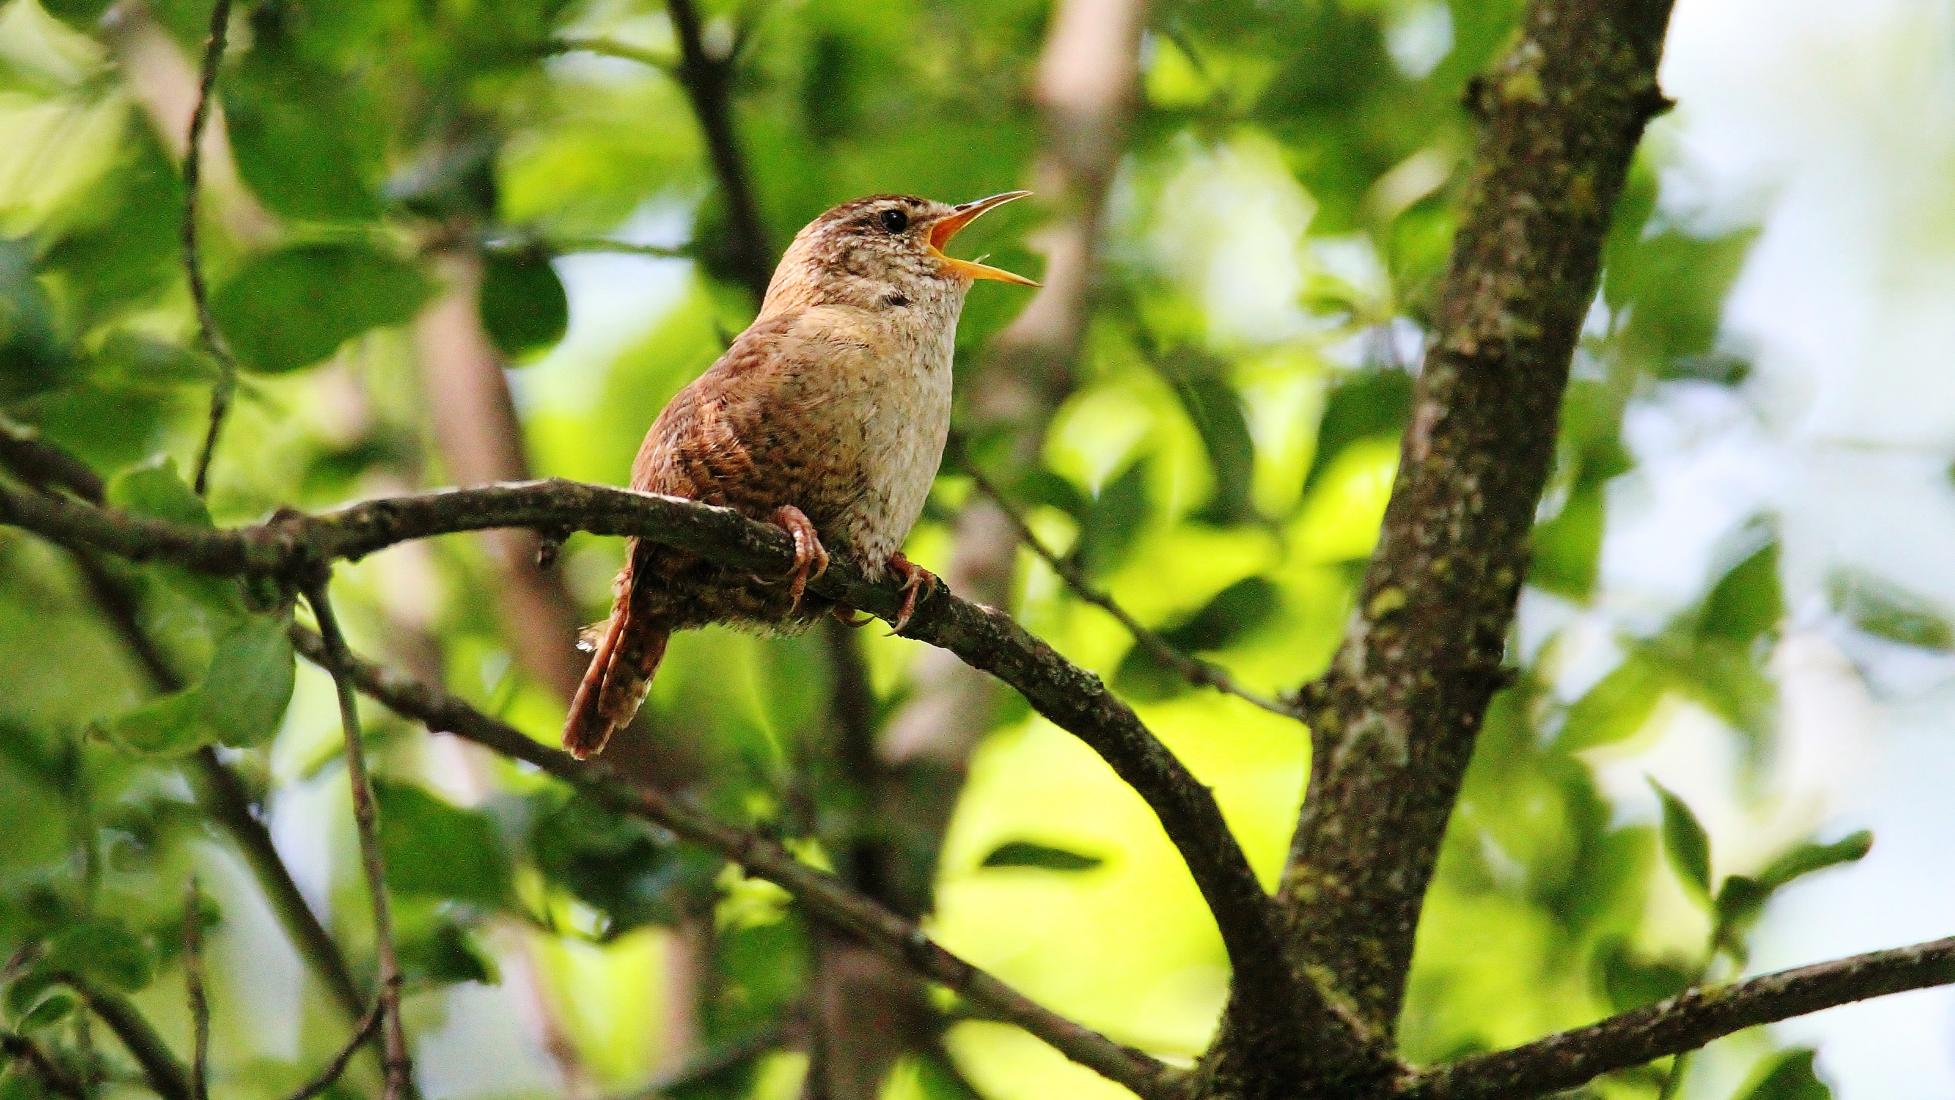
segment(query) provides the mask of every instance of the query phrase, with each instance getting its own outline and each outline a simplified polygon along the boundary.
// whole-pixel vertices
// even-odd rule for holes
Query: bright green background
[[[1870,5],[1853,16],[1706,0],[1682,5],[1666,79],[1682,110],[1654,127],[1622,206],[1571,388],[1514,655],[1521,678],[1495,705],[1428,904],[1403,1038],[1418,1061],[1518,1042],[1741,969],[1759,912],[1774,964],[1944,932],[1955,897],[1907,887],[1936,862],[1932,783],[1896,781],[1952,764],[1945,744],[1888,715],[1947,695],[1951,577],[1936,554],[1894,553],[1944,532],[1954,393],[1932,356],[1955,250],[1955,120],[1955,18],[1944,3]],[[1460,92],[1507,41],[1519,4],[1465,0],[1161,3],[1148,18],[1141,109],[1112,191],[1097,309],[1039,470],[1011,486],[1038,528],[1142,619],[1266,692],[1315,676],[1337,642],[1386,497],[1429,296],[1443,265],[1470,138]],[[210,165],[206,235],[215,317],[247,370],[212,478],[217,523],[444,482],[405,323],[439,290],[441,274],[413,243],[437,219],[493,240],[482,312],[509,363],[536,472],[620,483],[646,423],[751,315],[724,251],[724,218],[685,93],[657,68],[585,54],[539,57],[553,36],[606,36],[671,57],[671,29],[657,4],[507,0],[241,3],[220,85],[234,165]],[[188,1030],[175,954],[186,874],[207,880],[219,1094],[275,1097],[306,1077],[342,1035],[231,852],[200,820],[171,756],[213,740],[266,793],[274,835],[365,973],[368,945],[330,685],[305,665],[291,690],[276,627],[222,586],[143,569],[147,624],[207,687],[155,704],[57,551],[14,531],[0,536],[0,950],[52,936],[130,991],[181,1050]],[[369,707],[393,881],[413,972],[407,1017],[429,1096],[547,1096],[558,1088],[531,1017],[540,998],[599,1082],[621,1088],[670,1063],[661,986],[673,888],[717,889],[723,987],[708,1028],[732,1034],[794,1002],[807,964],[802,927],[779,895]],[[124,505],[187,518],[177,471],[193,456],[214,367],[199,350],[175,236],[183,195],[138,86],[127,19],[187,77],[208,15],[203,3],[160,0],[104,30],[100,2],[0,3],[0,404],[112,476]],[[1145,807],[1072,739],[1009,705],[977,753],[943,861],[933,933],[1051,1007],[1172,1060],[1201,1051],[1226,993],[1224,956],[1193,889]],[[831,203],[876,190],[960,200],[1024,184],[1042,136],[1027,93],[1048,10],[1029,1],[710,4],[709,39],[746,25],[734,119],[774,243]],[[1026,554],[1018,618],[1113,684],[1218,795],[1259,872],[1274,879],[1302,791],[1307,739],[1294,723],[1176,682]],[[821,702],[819,644],[706,632],[676,641],[649,707],[715,765],[702,798],[726,818],[775,823]],[[412,631],[432,636],[449,688],[549,739],[563,704],[514,670],[479,543],[452,538],[343,569],[337,592],[358,649],[398,660]],[[961,1069],[986,1097],[1119,1096],[1022,1034],[973,1021],[949,1033]],[[1900,859],[1852,868],[1858,900],[1753,905],[1725,876],[1775,887],[1801,843],[1848,839],[1806,863],[1859,855],[1853,828],[1877,818],[1899,830]],[[1693,1072],[1686,1093],[1771,1100],[1829,1095],[1788,1038],[1735,1038]],[[1039,210],[1021,205],[986,219],[969,248],[1036,275]],[[989,284],[975,290],[959,335],[960,381],[1026,296]],[[589,617],[602,614],[618,543],[576,538],[560,565]],[[1818,1062],[1841,1096],[1895,1096],[1850,1030]],[[949,560],[947,519],[972,488],[950,469],[908,550],[925,565]],[[800,1062],[790,1054],[691,1096],[792,1096]],[[882,701],[905,695],[921,647],[877,636],[866,645]],[[67,1049],[75,1025],[24,987],[7,1004],[9,1025]],[[1000,844],[1028,840],[1093,857],[1087,869],[983,867]],[[1902,1081],[1955,1083],[1942,1040],[1924,1031],[1893,1057]],[[683,246],[687,259],[568,253],[595,238]],[[1638,1071],[1599,1084],[1604,1097],[1652,1097],[1656,1076]],[[930,1075],[903,1068],[895,1095],[955,1094]],[[1921,917],[1911,933],[1871,912],[1896,906]],[[0,1097],[35,1096],[23,1077],[0,1077]],[[1725,950],[1706,952],[1722,896]]]

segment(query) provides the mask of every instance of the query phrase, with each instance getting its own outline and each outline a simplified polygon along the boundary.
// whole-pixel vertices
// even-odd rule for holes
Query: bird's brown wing
[[[633,463],[632,488],[731,507],[757,519],[767,519],[781,503],[796,503],[810,485],[810,450],[791,394],[804,363],[791,336],[792,317],[761,321],[742,334],[714,366],[674,396],[651,427]],[[617,727],[627,723],[641,705],[672,631],[715,621],[788,626],[806,622],[827,604],[804,598],[793,623],[787,622],[792,606],[785,584],[767,584],[671,547],[632,538],[624,567],[615,581],[612,617],[595,629],[592,661],[574,701],[563,733],[566,746],[581,757],[598,752]]]

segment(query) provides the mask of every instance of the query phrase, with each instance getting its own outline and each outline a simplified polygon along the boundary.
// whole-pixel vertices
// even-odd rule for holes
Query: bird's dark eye
[[[879,216],[880,225],[890,233],[899,233],[905,230],[909,224],[909,217],[903,210],[892,208],[881,212]]]

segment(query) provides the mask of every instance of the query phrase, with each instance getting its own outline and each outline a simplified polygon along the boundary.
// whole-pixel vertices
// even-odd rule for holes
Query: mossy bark
[[[1385,1044],[1400,1013],[1423,896],[1489,700],[1502,682],[1501,660],[1528,560],[1528,536],[1549,470],[1572,352],[1595,290],[1609,218],[1646,122],[1665,105],[1655,80],[1669,0],[1536,0],[1502,64],[1474,84],[1468,102],[1482,122],[1462,223],[1442,287],[1391,500],[1347,637],[1326,675],[1303,692],[1313,726],[1313,773],[1279,894],[1296,954],[1284,964],[1318,975]],[[1278,1036],[1233,1011],[1197,1077],[1196,1095],[1239,1099],[1390,1095],[1396,1078],[1382,1054],[1327,1048],[1319,1035]],[[1271,1071],[1300,1057],[1315,1067],[1306,1080]]]

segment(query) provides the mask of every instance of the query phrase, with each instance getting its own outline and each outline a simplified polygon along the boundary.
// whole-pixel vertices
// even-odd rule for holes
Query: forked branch
[[[1698,1048],[1736,1031],[1865,999],[1955,982],[1955,936],[1778,972],[1730,985],[1689,990],[1679,996],[1510,1049],[1466,1058],[1412,1075],[1402,1082],[1399,1095],[1411,1100],[1484,1100],[1533,1097],[1572,1088],[1607,1073]]]
[[[262,525],[213,531],[0,487],[0,519],[71,546],[85,546],[137,560],[161,559],[215,574],[271,576],[308,584],[318,569],[338,559],[355,559],[398,542],[452,532],[506,527],[632,535],[700,553],[724,564],[766,575],[784,575],[793,557],[786,533],[732,511],[687,500],[560,480],[439,491],[373,500],[315,516],[285,511]],[[1087,743],[1148,803],[1181,853],[1217,922],[1237,978],[1237,995],[1272,1020],[1311,1010],[1315,989],[1292,978],[1282,950],[1275,910],[1230,831],[1212,794],[1094,674],[1078,667],[996,609],[976,606],[945,592],[922,601],[904,634],[943,648],[1017,689],[1038,712]],[[893,621],[902,604],[895,582],[871,583],[855,565],[839,559],[811,589]]]
[[[780,884],[821,919],[848,932],[1042,1040],[1070,1058],[1149,1098],[1168,1098],[1180,1072],[1040,1006],[992,976],[936,944],[918,926],[895,915],[836,878],[800,862],[777,843],[724,824],[659,790],[625,781],[599,765],[583,765],[438,688],[346,654],[332,654],[318,635],[299,628],[293,638],[300,653],[401,715],[417,720],[432,730],[454,734],[561,779],[612,810],[651,821],[687,841],[712,850],[753,875]]]

